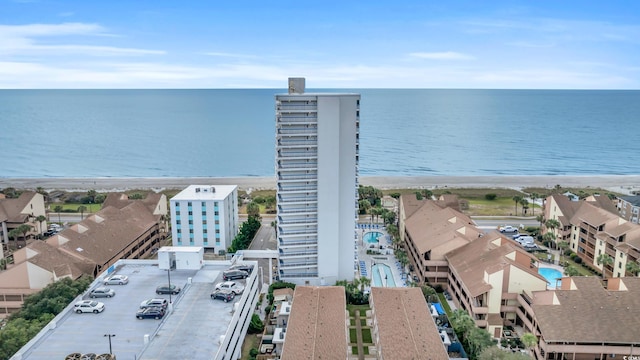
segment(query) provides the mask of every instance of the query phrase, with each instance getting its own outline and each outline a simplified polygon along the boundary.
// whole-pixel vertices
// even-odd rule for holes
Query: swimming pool
[[[384,236],[383,235],[383,233],[374,231],[370,232],[369,232],[364,235],[364,241],[368,242],[369,243],[377,243],[379,242],[378,237]]]
[[[373,282],[372,286],[377,287],[396,287],[392,271],[391,271],[390,267],[384,264],[377,264],[372,266],[372,272]],[[382,273],[385,273],[383,278]]]
[[[543,276],[547,281],[548,285],[548,287],[553,288],[560,285],[561,283],[560,278],[561,280],[562,276],[563,276],[561,272],[555,269],[551,268],[539,268],[538,270],[539,274]]]

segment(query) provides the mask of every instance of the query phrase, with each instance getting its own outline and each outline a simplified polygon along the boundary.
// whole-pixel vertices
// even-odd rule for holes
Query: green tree
[[[597,256],[597,263],[601,265],[602,265],[602,276],[605,280],[606,266],[611,265],[614,263],[614,259],[609,255],[605,253],[603,253]]]
[[[57,204],[54,208],[54,210],[58,215],[58,216],[59,221],[57,222],[61,223],[60,213],[62,212],[63,208],[62,206],[58,205]]]
[[[9,238],[13,238],[15,242],[17,242],[19,237],[21,233],[21,232],[18,228],[14,228],[16,229],[13,229],[8,232],[8,236]]]
[[[258,204],[254,201],[253,201],[248,204],[247,203],[246,209],[247,215],[250,217],[258,217],[260,214],[260,208]]]
[[[418,200],[423,200],[423,196],[421,192],[417,191],[415,193],[417,201]]]
[[[487,193],[489,194],[485,194],[485,199],[489,201],[493,201],[497,198],[497,194],[493,193]]]
[[[529,209],[529,202],[528,200],[523,198],[520,202],[522,207],[522,214],[523,216],[527,214],[527,210]]]
[[[45,221],[47,220],[46,216],[42,215],[40,215],[35,218],[35,219],[39,224],[39,233],[41,236],[44,232],[43,226],[42,226]]]
[[[437,298],[437,293],[435,289],[430,286],[426,285],[422,285],[421,288],[424,297],[427,302],[435,302]]]
[[[359,210],[359,214],[363,215],[367,213],[371,207],[371,204],[368,200],[364,199],[363,199],[358,201]]]
[[[459,337],[463,338],[466,333],[471,329],[475,327],[475,322],[471,316],[464,310],[460,309],[457,309],[453,311],[449,320],[453,328],[458,336]]]
[[[470,352],[469,356],[473,359],[477,359],[482,352],[487,348],[494,345],[493,341],[490,334],[486,330],[473,326],[465,335],[465,342]]]
[[[87,207],[83,205],[82,205],[77,208],[77,212],[80,212],[81,214],[81,220],[83,220],[83,215],[84,213],[87,209]]]
[[[543,224],[545,221],[545,219],[544,214],[540,214],[536,216],[536,219],[539,223],[540,231],[542,231]]]
[[[535,347],[538,342],[538,341],[537,337],[533,334],[528,332],[523,334],[520,338],[521,341],[531,354],[531,350]]]
[[[365,277],[361,277],[354,279],[359,287],[361,292],[364,292],[365,288],[371,285],[371,281],[369,278]]]
[[[569,246],[569,242],[565,241],[559,241],[557,245],[560,251],[560,260],[562,263],[564,250],[566,250]]]
[[[424,198],[428,199],[432,199],[433,193],[431,190],[427,189],[423,189],[421,192],[424,197]]]
[[[87,196],[88,200],[92,203],[95,203],[96,201],[97,192],[95,190],[91,189],[89,191],[88,189]]]
[[[386,208],[385,210],[387,210],[382,216],[383,218],[384,224],[389,226],[395,223],[396,219],[396,213],[392,211],[388,211]]]
[[[579,270],[573,265],[570,265],[564,268],[564,273],[568,276],[570,277],[575,276],[579,276],[580,274]]]
[[[528,355],[518,352],[514,353],[505,351],[496,346],[491,346],[484,349],[480,354],[477,359],[480,360],[527,360],[532,359]]]
[[[534,192],[530,196],[532,200],[533,203],[532,208],[532,215],[535,216],[535,212],[536,200],[540,198],[540,196],[539,194]]]
[[[28,233],[33,230],[33,226],[26,224],[21,224],[15,229],[18,230],[23,236],[23,238],[26,242],[27,238],[27,233]]]
[[[254,313],[252,316],[247,332],[250,334],[254,334],[261,333],[264,329],[264,324],[262,320],[260,319],[259,315]]]
[[[518,209],[518,204],[522,201],[522,197],[517,195],[515,196],[513,196],[512,199],[515,203],[515,214],[517,217]]]
[[[626,265],[626,271],[630,273],[633,276],[637,276],[640,272],[640,264],[637,263],[639,262],[632,261],[628,261]]]

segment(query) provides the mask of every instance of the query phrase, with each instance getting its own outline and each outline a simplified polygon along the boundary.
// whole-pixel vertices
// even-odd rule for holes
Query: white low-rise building
[[[170,199],[170,205],[172,228],[172,238],[173,246],[199,246],[216,252],[227,249],[238,232],[238,222],[237,185],[191,185]]]

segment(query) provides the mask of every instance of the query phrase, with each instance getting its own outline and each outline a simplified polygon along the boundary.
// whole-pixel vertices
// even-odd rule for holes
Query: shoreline
[[[640,175],[503,175],[489,176],[359,176],[359,184],[367,186],[373,186],[382,190],[395,189],[476,188],[507,188],[520,190],[528,187],[551,188],[559,184],[564,188],[600,188],[621,193],[629,193],[633,190],[640,189]],[[111,178],[107,177],[89,178],[0,178],[0,189],[11,187],[18,189],[34,189],[41,187],[47,191],[56,190],[62,190],[72,192],[80,192],[92,189],[101,192],[112,192],[138,189],[145,190],[162,191],[168,189],[182,189],[192,184],[203,185],[237,185],[242,190],[274,190],[276,186],[275,177],[141,177]]]

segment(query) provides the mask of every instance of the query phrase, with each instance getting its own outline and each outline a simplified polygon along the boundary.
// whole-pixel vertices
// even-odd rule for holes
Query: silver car
[[[128,283],[128,277],[125,275],[114,275],[106,278],[103,280],[104,285],[124,285]]]
[[[104,297],[109,298],[115,296],[115,291],[112,289],[105,287],[98,287],[90,292],[89,296],[92,298]]]

